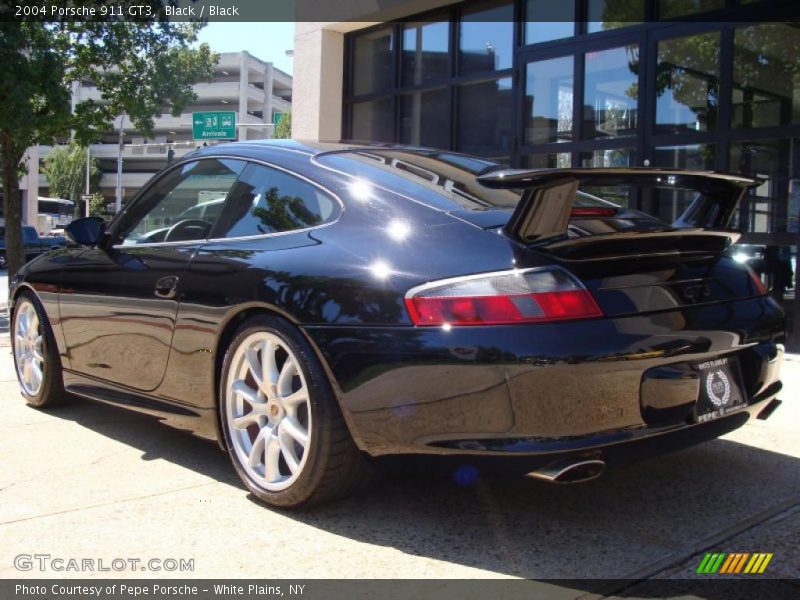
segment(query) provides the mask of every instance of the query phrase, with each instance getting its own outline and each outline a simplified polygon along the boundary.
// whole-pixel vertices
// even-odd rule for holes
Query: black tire
[[[375,471],[367,456],[358,449],[351,436],[324,370],[310,345],[296,328],[278,317],[259,315],[245,320],[237,331],[225,354],[220,380],[219,405],[221,424],[226,448],[237,473],[251,493],[266,504],[282,508],[299,508],[321,503],[345,496],[354,491],[366,488],[375,478]],[[309,399],[311,427],[307,449],[308,455],[295,481],[284,490],[274,491],[266,489],[248,474],[234,448],[229,424],[226,387],[236,351],[251,335],[263,332],[277,336],[291,351],[303,372]]]
[[[16,300],[12,317],[10,335],[15,369],[20,385],[20,392],[30,406],[40,408],[52,408],[63,404],[65,397],[61,362],[51,326],[44,310],[38,298],[32,293],[27,291],[20,294]],[[26,304],[30,304],[36,313],[39,322],[38,331],[42,338],[43,377],[37,393],[32,394],[27,391],[21,381],[17,363],[16,340],[16,324],[21,310]]]

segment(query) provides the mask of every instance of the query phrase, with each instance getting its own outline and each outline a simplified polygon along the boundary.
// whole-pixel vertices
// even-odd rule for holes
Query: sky
[[[294,43],[294,23],[272,22],[213,22],[206,25],[200,32],[198,37],[200,43],[207,42],[213,52],[232,52],[247,51],[257,58],[267,62],[273,62],[277,68],[289,74],[293,74],[293,63],[292,58],[286,56],[286,50],[293,49]]]

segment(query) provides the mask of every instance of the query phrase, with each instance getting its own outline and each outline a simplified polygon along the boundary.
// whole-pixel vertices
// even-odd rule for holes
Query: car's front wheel
[[[28,292],[19,295],[14,308],[12,323],[12,344],[15,366],[21,393],[29,404],[36,407],[51,407],[61,404],[64,398],[64,391],[60,359],[53,334],[45,313],[37,298]]]
[[[371,465],[354,444],[322,367],[309,344],[295,328],[283,320],[268,316],[258,316],[247,320],[240,327],[226,353],[222,371],[220,397],[220,415],[227,448],[237,472],[249,490],[266,503],[283,508],[312,504],[338,497],[364,484],[372,472]]]

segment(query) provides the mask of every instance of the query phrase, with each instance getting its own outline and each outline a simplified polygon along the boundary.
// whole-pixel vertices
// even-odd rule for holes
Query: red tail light
[[[468,325],[487,325],[540,322],[598,317],[603,314],[590,293],[576,280],[561,268],[553,267],[482,274],[439,281],[414,288],[407,293],[405,302],[412,322],[417,326]]]
[[[608,217],[616,215],[617,209],[613,208],[595,207],[574,207],[571,211],[571,217]]]

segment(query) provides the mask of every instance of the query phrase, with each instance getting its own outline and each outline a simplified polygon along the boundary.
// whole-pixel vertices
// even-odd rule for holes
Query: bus
[[[74,201],[64,199],[43,197],[38,197],[38,228],[40,235],[45,236],[49,234],[54,229],[62,229],[74,219]]]

